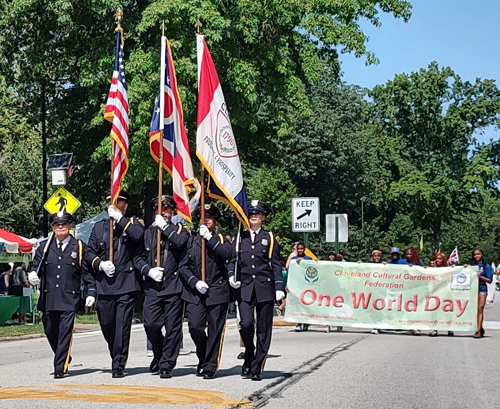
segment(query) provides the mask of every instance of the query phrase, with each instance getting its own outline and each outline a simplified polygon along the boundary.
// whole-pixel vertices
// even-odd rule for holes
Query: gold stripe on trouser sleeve
[[[68,369],[70,357],[71,350],[73,338],[73,334],[71,337],[70,344],[68,349],[67,356],[64,366],[63,371],[63,373],[66,373]],[[71,332],[73,333],[74,323],[73,321],[72,330]],[[75,317],[76,319],[76,315],[75,313]]]
[[[267,353],[266,355],[261,366],[261,373],[263,372],[264,366],[267,359]]]
[[[216,373],[218,371],[220,363],[221,356],[223,343],[225,334],[226,324],[225,322],[224,327],[221,336],[220,340],[219,351],[217,361]],[[227,316],[226,317],[227,319]]]

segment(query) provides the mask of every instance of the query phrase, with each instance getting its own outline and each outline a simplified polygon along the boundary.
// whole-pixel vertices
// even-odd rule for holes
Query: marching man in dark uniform
[[[253,380],[260,381],[270,345],[273,322],[274,301],[284,299],[284,287],[279,243],[272,232],[265,230],[261,227],[265,217],[270,211],[269,205],[254,199],[248,206],[250,229],[242,233],[240,243],[236,239],[233,243],[234,254],[232,262],[228,265],[229,277],[229,283],[235,290],[235,297],[238,302],[241,319],[240,324],[240,335],[245,347],[245,356],[242,368],[242,376]],[[257,332],[257,348],[255,352],[254,337]],[[235,268],[238,274],[235,279]],[[254,317],[256,311],[257,324]]]
[[[70,353],[74,323],[80,297],[80,285],[82,277],[87,289],[86,306],[91,307],[95,302],[96,293],[94,280],[89,271],[84,259],[87,247],[80,241],[69,235],[69,230],[74,219],[70,213],[59,212],[51,217],[53,233],[48,240],[44,241],[37,250],[33,262],[33,271],[29,273],[28,280],[33,285],[38,285],[41,278],[40,294],[38,309],[43,312],[42,320],[46,336],[55,355],[54,360],[54,379],[63,378],[67,371],[71,358]]]
[[[227,314],[228,305],[231,297],[226,264],[232,257],[232,244],[228,237],[224,238],[222,234],[217,235],[214,231],[221,212],[213,205],[207,204],[205,208],[205,224],[201,224],[199,235],[190,237],[187,253],[181,265],[181,273],[186,286],[182,298],[188,302],[187,313],[190,334],[196,346],[196,351],[199,362],[197,369],[197,375],[203,374],[203,379],[214,379],[219,366]],[[201,271],[202,265],[202,243],[205,239],[205,281],[202,281]],[[208,335],[205,333],[208,322]]]
[[[144,324],[148,339],[152,342],[154,357],[149,368],[153,372],[160,372],[160,378],[171,378],[179,353],[182,337],[183,303],[181,297],[183,286],[180,279],[179,264],[184,257],[189,236],[188,232],[182,224],[174,224],[170,222],[176,206],[174,199],[168,196],[162,196],[162,214],[156,214],[155,221],[146,231],[144,237],[144,252],[138,266],[139,270],[145,277],[145,299],[143,307]],[[157,240],[158,228],[161,232],[160,250],[161,248],[160,266],[157,266]],[[153,210],[158,211],[158,200],[156,196],[151,202]],[[164,337],[161,328],[165,326],[166,334]]]
[[[112,378],[120,378],[126,375],[124,371],[128,356],[134,305],[138,293],[142,291],[142,279],[134,267],[135,263],[143,252],[142,247],[144,227],[141,221],[134,217],[129,218],[125,216],[130,196],[126,191],[122,190],[118,196],[117,207],[110,204],[108,208],[108,213],[113,222],[113,261],[109,260],[110,224],[109,219],[101,220],[94,225],[88,244],[89,248],[87,259],[96,281],[98,298],[98,315],[101,328],[109,349],[112,360]],[[105,194],[108,202],[112,199],[108,190]]]

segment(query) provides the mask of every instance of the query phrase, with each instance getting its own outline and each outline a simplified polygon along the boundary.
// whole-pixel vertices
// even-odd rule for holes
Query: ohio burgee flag
[[[179,96],[170,45],[166,37],[162,35],[161,44],[161,74],[160,89],[156,99],[151,122],[149,140],[151,153],[156,161],[160,162],[160,146],[163,150],[163,167],[172,175],[173,187],[173,197],[176,203],[176,212],[187,220],[191,222],[191,213],[189,207],[189,197],[186,187],[194,182],[194,177],[191,158],[186,131],[184,126],[182,104]],[[161,134],[163,129],[163,143],[160,145]]]
[[[196,151],[197,156],[209,173],[208,192],[209,196],[225,202],[233,209],[236,215],[245,227],[249,228],[247,212],[247,200],[239,156],[224,97],[216,70],[203,35],[197,35],[198,85],[198,101],[197,124]]]

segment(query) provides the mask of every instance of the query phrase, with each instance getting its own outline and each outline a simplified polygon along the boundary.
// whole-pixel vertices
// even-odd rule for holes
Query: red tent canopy
[[[8,232],[0,228],[0,243],[3,243],[5,248],[7,252],[12,253],[18,252],[25,253],[31,253],[33,248],[33,244],[28,241],[24,238],[17,235],[13,233]],[[18,251],[15,250],[16,247],[18,247]]]

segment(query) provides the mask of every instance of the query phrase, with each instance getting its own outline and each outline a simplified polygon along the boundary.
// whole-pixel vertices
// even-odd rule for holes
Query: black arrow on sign
[[[312,209],[309,209],[307,210],[301,215],[297,217],[297,220],[299,220],[306,216],[310,216],[311,212],[312,214]]]

